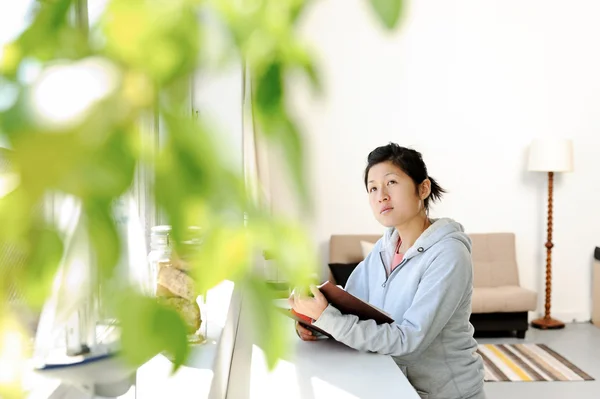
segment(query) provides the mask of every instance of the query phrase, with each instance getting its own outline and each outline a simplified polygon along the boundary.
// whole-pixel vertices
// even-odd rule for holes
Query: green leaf
[[[80,168],[72,170],[62,179],[60,188],[67,192],[71,192],[83,198],[93,197],[110,198],[121,196],[130,188],[134,178],[136,159],[127,137],[135,132],[117,127],[113,127],[107,140],[98,147],[92,148],[82,148],[82,151],[88,151],[88,155],[81,162]]]
[[[304,71],[308,77],[311,83],[312,87],[318,94],[322,94],[323,88],[320,76],[312,59],[307,59],[301,64]]]
[[[11,255],[0,257],[5,262],[0,267],[4,274],[0,281],[0,285],[16,288],[27,304],[37,311],[40,309],[49,294],[54,277],[63,255],[63,244],[58,232],[43,221],[43,205],[40,201],[36,206],[32,206],[26,191],[19,187],[17,189],[0,199],[0,219],[3,223],[0,232],[0,241]]]
[[[16,42],[20,58],[31,57],[41,60],[60,59],[68,58],[69,59],[78,58],[88,53],[87,45],[85,36],[81,30],[69,24],[68,20],[73,0],[57,0],[53,1],[40,1],[35,16],[31,24],[19,37]],[[16,71],[5,71],[10,74]]]
[[[213,216],[233,212],[238,214],[238,219],[241,220],[241,214],[246,198],[244,184],[240,175],[227,167],[214,142],[214,135],[209,134],[207,129],[190,118],[166,114],[164,119],[168,130],[166,143],[159,155],[156,173],[156,194],[157,202],[167,213],[176,240],[180,239],[186,228],[191,225],[199,225],[197,218],[199,210],[208,208]]]
[[[291,119],[287,119],[283,124],[284,128],[280,143],[286,156],[288,169],[296,186],[298,195],[299,195],[305,212],[312,212],[312,206],[310,194],[306,180],[304,165],[304,145],[300,134],[295,124]]]
[[[279,218],[273,219],[258,215],[252,215],[249,219],[248,225],[254,239],[260,243],[262,249],[268,252],[268,256],[277,266],[284,280],[293,285],[307,286],[308,284],[315,283],[317,272],[318,258],[314,247],[314,243],[307,231],[296,221]]]
[[[121,249],[121,241],[114,222],[112,210],[112,204],[109,200],[99,199],[93,200],[89,199],[83,202],[84,211],[86,219],[86,225],[90,239],[94,252],[94,257],[96,261],[103,279],[111,278],[115,267],[120,259]]]
[[[39,212],[42,206],[40,203],[34,203],[31,193],[24,189],[20,184],[17,188],[0,199],[0,220],[2,220],[2,227],[0,230],[0,241],[5,242],[18,241],[26,235],[29,229],[36,212]]]
[[[132,133],[124,129],[113,127],[105,141],[91,147],[89,140],[76,133],[50,134],[43,133],[19,134],[15,144],[15,161],[21,173],[22,183],[31,194],[39,196],[48,189],[57,189],[82,198],[95,197],[110,198],[122,195],[132,185],[135,168],[135,155],[130,145],[128,135]]]
[[[14,142],[16,168],[21,172],[21,182],[29,194],[38,199],[46,190],[58,187],[61,181],[70,173],[78,173],[87,154],[78,138],[71,134],[59,134],[55,135],[40,133],[20,133]]]
[[[159,304],[156,299],[130,294],[122,296],[121,304],[118,308],[118,315],[122,328],[122,340],[125,359],[134,366],[139,366],[157,354],[166,351],[170,356],[174,364],[173,373],[186,361],[189,351],[187,339],[187,327],[185,323],[175,310]]]
[[[278,61],[270,64],[259,78],[256,87],[256,92],[255,99],[257,107],[262,111],[260,112],[267,114],[279,111],[283,108],[284,95],[283,80],[283,71],[282,66]]]
[[[391,29],[395,28],[399,19],[401,15],[403,7],[403,0],[370,0],[372,6],[377,15],[386,28]]]
[[[271,289],[267,283],[255,276],[249,275],[245,281],[247,288],[245,295],[248,304],[252,313],[254,331],[258,341],[258,345],[262,348],[265,354],[269,370],[273,370],[279,360],[286,354],[289,347],[289,334],[284,330],[290,326],[284,322],[287,320],[280,313],[274,304],[277,294]]]
[[[31,250],[20,275],[17,280],[28,304],[35,309],[40,309],[50,293],[55,274],[61,261],[64,247],[61,239],[56,231],[42,227],[40,228],[34,228],[30,233],[28,240],[31,244],[30,250]]]
[[[158,209],[173,226],[174,237],[181,239],[188,225],[200,225],[207,234],[205,258],[199,259],[198,287],[210,287],[224,278],[243,278],[247,273],[248,259],[256,247],[272,249],[283,272],[292,281],[304,281],[315,261],[309,239],[299,227],[264,216],[259,225],[244,231],[241,212],[250,210],[240,170],[232,170],[227,153],[219,154],[219,132],[182,115],[189,113],[186,81],[192,73],[218,68],[208,57],[199,57],[200,43],[214,43],[213,31],[199,26],[212,24],[198,15],[208,7],[214,8],[217,22],[211,26],[224,32],[221,54],[246,60],[257,82],[254,86],[258,129],[284,150],[290,163],[291,177],[297,183],[305,202],[308,198],[304,181],[302,140],[285,103],[285,80],[291,72],[299,71],[317,83],[316,70],[309,53],[301,44],[293,29],[305,5],[302,0],[257,2],[255,7],[236,0],[186,1],[111,0],[89,44],[84,30],[71,25],[70,12],[74,0],[38,1],[33,23],[20,37],[4,49],[0,70],[13,78],[28,59],[41,63],[42,68],[53,62],[93,55],[106,58],[120,69],[121,88],[95,105],[78,124],[67,129],[40,123],[30,109],[27,88],[23,86],[14,106],[0,116],[2,133],[7,135],[16,151],[15,170],[22,180],[18,192],[0,201],[1,237],[16,241],[26,251],[36,245],[30,256],[36,266],[29,270],[32,278],[47,279],[54,269],[60,249],[52,229],[28,234],[35,219],[30,214],[48,191],[57,189],[81,199],[93,250],[104,275],[110,275],[120,258],[122,243],[112,218],[111,203],[132,185],[134,167],[141,154],[130,145],[135,132],[131,127],[142,109],[154,104],[161,129],[159,162],[156,166],[156,185],[149,185],[150,193],[156,196]],[[123,350],[130,360],[138,364],[166,349],[180,365],[187,355],[186,326],[177,313],[148,298],[113,296],[123,327]],[[254,303],[261,330],[261,344],[266,350],[270,368],[286,347],[275,309],[269,305],[274,294],[259,278],[252,277],[248,297]],[[153,90],[137,90],[135,81],[142,81]]]
[[[282,65],[276,61],[269,65],[264,73],[254,77],[255,87],[254,104],[259,134],[263,135],[272,142],[280,146],[284,151],[284,157],[287,162],[287,167],[296,186],[297,192],[301,199],[301,203],[307,212],[311,212],[311,203],[303,167],[304,163],[303,157],[304,153],[302,140],[295,124],[288,114],[285,107],[285,95],[283,81],[283,72]]]
[[[250,236],[247,230],[240,221],[239,226],[216,226],[208,231],[203,237],[203,242],[197,255],[193,260],[194,268],[194,275],[198,292],[202,292],[208,290],[227,278],[234,279],[243,273],[249,265],[252,245]]]
[[[313,0],[293,0],[289,2],[290,10],[290,18],[291,22],[296,23],[298,19],[302,16],[302,12],[308,8],[310,2],[311,4]]]
[[[103,32],[106,38],[106,46],[110,55],[134,69],[142,70],[160,84],[166,83],[193,70],[196,63],[196,58],[199,51],[200,31],[198,24],[199,18],[196,11],[191,5],[181,1],[165,2],[158,2],[138,0],[112,0],[109,5],[102,19]]]

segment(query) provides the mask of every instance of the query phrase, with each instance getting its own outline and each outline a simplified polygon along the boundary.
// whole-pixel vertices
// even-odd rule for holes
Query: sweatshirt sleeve
[[[377,325],[374,320],[361,321],[355,315],[344,315],[330,304],[314,324],[318,327],[328,332],[337,340],[358,350],[368,351],[400,357],[409,362],[418,357],[441,332],[468,293],[472,284],[472,263],[470,253],[462,243],[452,240],[448,245],[430,264],[422,278],[412,303],[401,322]]]

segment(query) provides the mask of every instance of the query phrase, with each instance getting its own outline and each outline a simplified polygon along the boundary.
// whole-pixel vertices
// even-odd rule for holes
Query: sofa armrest
[[[473,291],[472,304],[472,313],[485,313],[508,312],[520,312],[533,311],[537,309],[538,294],[537,293],[519,286],[501,286],[499,287],[475,287]]]

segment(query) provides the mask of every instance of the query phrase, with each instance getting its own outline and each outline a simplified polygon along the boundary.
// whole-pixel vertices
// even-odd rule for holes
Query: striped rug
[[[495,382],[502,381],[591,381],[595,379],[587,374],[544,344],[529,344],[486,344],[478,345],[478,352],[483,358],[485,369],[485,381]]]

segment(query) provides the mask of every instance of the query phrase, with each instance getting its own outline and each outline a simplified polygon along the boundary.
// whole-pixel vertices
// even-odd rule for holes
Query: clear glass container
[[[155,226],[151,228],[150,245],[150,252],[148,255],[148,259],[153,288],[152,292],[155,297],[159,289],[158,284],[158,279],[160,266],[170,264],[171,260],[171,244],[170,240],[171,226]]]
[[[182,242],[182,254],[177,254],[174,250],[170,226],[156,226],[151,229],[151,250],[148,256],[149,267],[153,278],[154,294],[161,303],[177,310],[188,326],[188,342],[195,344],[205,342],[207,333],[207,324],[204,309],[205,305],[203,296],[198,295],[191,273],[193,265],[188,261],[198,249],[201,243],[199,228],[190,228],[186,240]]]

